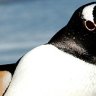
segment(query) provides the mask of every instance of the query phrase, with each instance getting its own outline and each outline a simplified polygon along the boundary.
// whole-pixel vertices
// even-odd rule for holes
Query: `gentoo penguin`
[[[4,95],[5,96],[96,96],[96,2],[93,2],[82,6],[75,11],[72,17],[67,25],[54,35],[50,41],[46,44],[33,49],[23,56],[19,62],[13,75],[12,80],[7,90]]]

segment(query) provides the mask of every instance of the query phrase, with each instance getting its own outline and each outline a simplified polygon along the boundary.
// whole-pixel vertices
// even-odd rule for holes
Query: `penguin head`
[[[83,19],[83,24],[86,29],[90,32],[92,32],[90,31],[96,32],[96,3],[91,4],[90,6],[86,6],[83,10],[81,16],[82,14],[81,19]]]
[[[96,2],[93,2],[82,6],[75,11],[73,15],[68,24],[69,27],[70,25],[69,29],[71,26],[71,29],[75,29],[77,31],[81,31],[92,32],[96,32]]]
[[[89,3],[82,6],[75,11],[68,23],[68,24],[55,34],[48,43],[50,44],[50,43],[57,47],[58,48],[75,56],[88,62],[95,63],[96,65],[96,2],[91,2],[93,3]]]

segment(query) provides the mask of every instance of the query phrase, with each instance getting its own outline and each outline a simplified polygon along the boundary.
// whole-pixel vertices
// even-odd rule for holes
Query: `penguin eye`
[[[85,26],[89,31],[93,31],[95,28],[95,26],[93,22],[89,21],[85,21]]]

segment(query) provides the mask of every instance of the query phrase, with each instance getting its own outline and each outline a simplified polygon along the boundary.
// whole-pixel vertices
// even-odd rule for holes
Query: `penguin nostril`
[[[89,21],[85,21],[85,26],[89,31],[93,31],[95,28],[95,26],[93,22]]]

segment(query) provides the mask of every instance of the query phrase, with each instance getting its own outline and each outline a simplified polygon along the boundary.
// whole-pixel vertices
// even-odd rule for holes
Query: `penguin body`
[[[57,48],[52,45],[42,45],[32,50],[25,55],[21,60],[18,65],[12,80],[10,85],[5,95],[3,96],[28,96],[26,95],[35,96],[73,96],[77,95],[78,96],[96,96],[96,74],[96,67],[94,67],[95,65],[90,64],[76,58],[68,54],[61,51]]]
[[[67,25],[58,32],[52,38],[47,44],[43,45],[40,46],[30,51],[21,58],[18,63],[14,73],[13,76],[12,80],[8,89],[5,93],[4,96],[24,96],[28,95],[33,96],[80,96],[96,96],[96,14],[95,16],[96,10],[96,2],[93,2],[82,6],[76,10],[72,17]]]

